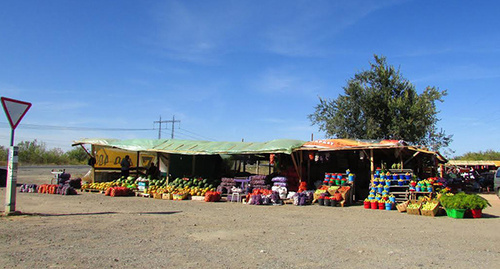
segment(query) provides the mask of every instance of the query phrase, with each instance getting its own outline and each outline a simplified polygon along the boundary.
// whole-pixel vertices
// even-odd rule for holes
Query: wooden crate
[[[407,207],[407,214],[414,215],[420,215],[421,213],[420,211],[421,207],[422,207],[420,202],[412,202],[409,204],[417,204],[419,205],[418,208],[414,209],[416,208],[411,208]]]
[[[440,211],[440,208],[438,204],[433,210],[419,210],[421,211],[421,215],[425,216],[429,216],[434,217],[438,215]]]
[[[136,196],[141,197],[150,198],[150,194],[141,192],[136,192]]]
[[[153,196],[154,199],[162,199],[162,193],[154,193]]]
[[[407,207],[409,203],[409,201],[407,201],[396,205],[396,207],[398,211],[398,212],[402,213],[407,211]]]
[[[163,193],[162,195],[162,199],[167,200],[172,200],[172,194],[170,193]]]

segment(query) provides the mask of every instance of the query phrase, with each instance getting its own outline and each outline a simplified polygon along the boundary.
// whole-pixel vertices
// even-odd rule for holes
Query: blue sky
[[[313,113],[319,97],[335,98],[342,93],[347,81],[357,72],[368,69],[374,54],[386,56],[388,63],[400,68],[403,76],[411,81],[421,93],[426,86],[435,86],[450,93],[439,107],[441,120],[437,125],[455,137],[451,147],[457,156],[466,152],[492,149],[500,152],[500,107],[499,103],[500,67],[500,3],[492,1],[59,1],[3,1],[0,5],[0,95],[29,102],[34,104],[16,131],[16,142],[37,139],[46,143],[48,148],[70,149],[71,141],[84,137],[135,138],[158,138],[158,127],[153,121],[175,117],[182,122],[175,129],[175,138],[226,141],[265,141],[280,138],[309,140],[313,132],[315,140],[325,136],[307,120],[307,115]],[[10,128],[6,118],[0,119],[0,145],[9,146]],[[162,138],[170,137],[170,126],[163,126]]]

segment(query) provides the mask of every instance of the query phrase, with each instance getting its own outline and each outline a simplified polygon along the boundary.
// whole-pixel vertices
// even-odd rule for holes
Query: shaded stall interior
[[[308,184],[308,190],[317,187],[325,177],[325,173],[345,173],[348,168],[351,173],[355,173],[355,196],[357,200],[366,198],[368,196],[370,183],[373,178],[376,169],[379,168],[394,172],[410,171],[420,178],[425,178],[433,176],[437,176],[437,169],[438,165],[445,163],[447,160],[438,153],[417,148],[398,143],[388,145],[370,145],[346,148],[313,148],[302,147],[299,151],[303,161],[300,168],[302,172],[302,177]]]

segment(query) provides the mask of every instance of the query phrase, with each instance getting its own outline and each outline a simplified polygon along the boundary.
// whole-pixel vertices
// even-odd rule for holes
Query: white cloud
[[[295,5],[287,5],[282,12],[278,12],[278,20],[275,20],[273,25],[265,29],[264,39],[266,48],[270,51],[277,54],[288,56],[318,57],[327,55],[331,53],[331,44],[324,44],[327,42],[331,42],[331,38],[355,24],[370,14],[393,3],[389,2],[381,3],[377,1],[372,2],[346,1],[307,1],[299,2]]]

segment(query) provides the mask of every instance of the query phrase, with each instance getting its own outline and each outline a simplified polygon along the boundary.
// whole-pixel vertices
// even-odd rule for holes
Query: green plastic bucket
[[[460,219],[464,218],[464,216],[466,209],[446,209],[447,216],[452,218],[459,219]]]

